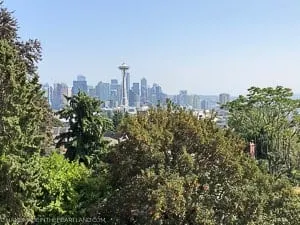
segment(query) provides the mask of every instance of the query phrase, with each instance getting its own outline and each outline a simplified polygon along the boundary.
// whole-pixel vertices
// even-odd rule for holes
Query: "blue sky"
[[[221,92],[227,92],[234,95],[244,93],[251,86],[270,86],[281,85],[292,88],[295,92],[300,93],[300,8],[300,0],[193,0],[129,0],[125,1],[109,0],[5,0],[4,5],[14,11],[20,27],[20,36],[25,39],[32,38],[37,38],[41,41],[43,48],[43,60],[39,66],[40,77],[42,82],[64,82],[70,85],[79,73],[85,75],[90,85],[96,85],[99,80],[108,81],[112,78],[120,78],[121,74],[116,67],[123,61],[130,65],[131,81],[139,81],[142,77],[146,77],[149,83],[156,82],[162,86],[164,91],[170,94],[174,94],[183,89],[187,89],[189,93],[200,94],[217,94]]]

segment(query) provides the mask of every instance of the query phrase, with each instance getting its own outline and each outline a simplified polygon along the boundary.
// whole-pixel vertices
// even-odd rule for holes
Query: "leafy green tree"
[[[111,120],[103,116],[102,116],[100,108],[101,103],[99,100],[89,97],[86,93],[80,92],[76,95],[71,97],[67,97],[68,104],[65,108],[58,112],[58,115],[62,118],[66,119],[69,123],[69,128],[68,132],[60,134],[57,138],[58,140],[57,147],[64,146],[67,148],[66,156],[70,161],[78,160],[85,163],[86,165],[91,166],[91,160],[99,160],[100,155],[107,147],[107,142],[103,138],[103,134],[108,130],[112,128]]]
[[[78,164],[77,162],[70,162],[63,157],[65,156],[55,153],[50,156],[41,158],[40,161],[41,178],[39,180],[42,193],[38,198],[38,209],[36,215],[37,217],[48,218],[64,216],[76,216],[76,211],[80,194],[76,188],[79,184],[83,183],[87,184],[87,180],[90,175],[90,171],[82,164]]]
[[[40,174],[37,162],[41,153],[51,142],[51,125],[49,122],[52,116],[43,95],[39,81],[39,77],[37,73],[37,64],[41,58],[41,48],[39,42],[36,40],[21,41],[17,33],[18,28],[17,23],[11,12],[4,8],[1,1],[0,6],[0,101],[1,108],[0,113],[0,175],[1,179],[0,184],[0,218],[4,218],[5,224],[13,224],[18,223],[7,219],[20,218],[26,221],[34,218],[34,210],[37,204],[36,196],[40,195],[40,189],[38,185],[38,179]]]
[[[259,169],[254,161],[243,153],[245,143],[228,131],[217,128],[212,120],[208,119],[199,120],[191,113],[168,104],[168,109],[157,108],[135,117],[129,117],[122,123],[121,130],[128,139],[118,144],[108,157],[110,165],[112,191],[107,198],[99,203],[98,213],[106,219],[106,224],[271,224],[296,224],[299,219],[299,200],[288,184],[281,180],[275,181],[272,176],[265,174]]]
[[[257,159],[262,160],[266,160],[267,164],[267,168],[270,173],[277,176],[284,174],[290,175],[294,168],[298,166],[296,161],[299,149],[299,145],[297,143],[299,139],[300,118],[297,110],[300,106],[300,100],[295,100],[291,98],[293,94],[290,89],[279,86],[275,88],[264,88],[250,87],[248,96],[238,96],[240,97],[224,106],[230,110],[229,127],[231,128],[248,142],[252,140],[256,143]]]

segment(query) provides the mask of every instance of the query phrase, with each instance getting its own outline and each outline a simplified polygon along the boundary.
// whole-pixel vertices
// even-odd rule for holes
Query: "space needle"
[[[122,72],[122,106],[126,107],[124,108],[128,107],[128,102],[127,93],[128,89],[127,91],[126,78],[126,74],[127,74],[126,72],[129,68],[129,66],[124,63],[123,63],[118,67]]]

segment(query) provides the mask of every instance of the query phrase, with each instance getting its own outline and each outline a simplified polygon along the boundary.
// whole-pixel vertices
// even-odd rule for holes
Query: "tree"
[[[110,190],[110,186],[108,180],[107,163],[103,162],[104,159],[109,149],[108,146],[108,142],[103,139],[103,134],[107,131],[113,128],[112,121],[102,115],[100,108],[101,102],[94,98],[89,97],[84,92],[79,92],[77,95],[67,98],[69,104],[65,108],[58,112],[58,115],[68,121],[70,127],[68,132],[60,134],[57,138],[58,139],[57,146],[64,145],[67,149],[66,158],[74,162],[83,162],[89,169],[89,176],[77,183],[72,187],[76,194],[75,202],[77,203],[69,213],[73,213],[73,217],[92,217],[92,216],[97,208],[97,204],[100,199],[105,199],[105,197]],[[63,200],[63,204],[68,205]]]
[[[84,163],[89,166],[91,165],[90,160],[95,159],[105,150],[107,146],[107,142],[103,140],[103,134],[108,130],[112,128],[112,124],[110,120],[102,115],[100,109],[101,102],[99,100],[90,97],[83,92],[79,92],[77,95],[70,97],[66,97],[69,105],[57,113],[60,117],[66,119],[69,123],[70,128],[69,128],[68,132],[60,134],[57,138],[58,140],[57,147],[64,146],[67,148],[66,156],[70,161],[78,160]]]
[[[38,161],[39,161],[39,156],[35,155],[29,158],[25,159],[15,155],[7,155],[2,154],[0,157],[0,218],[1,224],[9,225],[20,224],[20,219],[25,224],[28,222],[33,220],[35,216],[35,212],[38,207],[38,203],[37,199],[42,193],[41,189],[39,185],[39,180],[41,176],[41,173]]]
[[[70,162],[65,159],[62,155],[56,153],[52,153],[49,157],[41,157],[39,163],[39,167],[41,171],[40,186],[42,194],[38,198],[38,208],[36,211],[36,217],[45,218],[54,218],[64,216],[77,216],[76,210],[79,203],[80,193],[76,188],[79,184],[83,183],[87,184],[87,180],[90,175],[90,171],[83,165],[76,162]],[[54,224],[53,222],[49,224]]]
[[[249,141],[253,140],[256,144],[257,154],[257,159],[267,161],[268,172],[276,176],[281,176],[282,174],[286,174],[290,175],[293,169],[297,166],[294,160],[299,150],[297,143],[299,140],[299,131],[300,125],[299,114],[297,110],[300,106],[300,100],[295,100],[291,98],[293,94],[290,89],[279,86],[275,88],[264,88],[250,87],[248,96],[239,96],[239,98],[233,101],[228,103],[225,107],[229,109],[230,114],[229,121],[229,127],[233,129],[237,133],[246,140]]]
[[[254,161],[243,153],[245,143],[230,131],[218,129],[212,120],[208,119],[199,120],[191,113],[168,104],[168,109],[157,108],[149,111],[145,114],[140,114],[135,117],[128,117],[119,129],[129,138],[119,144],[109,154],[108,159],[110,166],[112,192],[105,200],[99,202],[98,214],[106,219],[106,224],[271,224],[283,224],[282,221],[287,221],[285,224],[296,224],[299,219],[299,200],[288,184],[281,180],[275,181],[272,176],[265,174],[259,169]],[[282,205],[289,206],[283,209]]]
[[[39,81],[39,77],[37,73],[37,64],[41,58],[41,48],[39,42],[36,40],[21,41],[17,33],[18,28],[17,23],[11,12],[4,8],[1,1],[0,6],[0,103],[1,107],[0,114],[0,175],[1,179],[0,184],[0,218],[4,218],[6,224],[15,224],[15,222],[8,222],[7,218],[22,218],[26,221],[34,218],[34,210],[37,204],[36,196],[41,192],[38,186],[38,179],[40,175],[37,161],[41,153],[51,141],[51,124],[48,123],[52,116],[43,95]]]
[[[120,111],[114,111],[112,119],[114,128],[116,131],[119,125],[120,125],[122,120],[124,117],[123,113]]]

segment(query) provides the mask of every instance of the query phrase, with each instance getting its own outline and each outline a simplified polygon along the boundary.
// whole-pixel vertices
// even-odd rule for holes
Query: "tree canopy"
[[[113,190],[108,198],[99,209],[99,214],[104,216],[110,224],[283,224],[277,221],[291,221],[289,217],[284,211],[288,209],[295,213],[292,218],[298,219],[299,206],[289,205],[289,201],[297,198],[293,193],[291,187],[283,181],[275,181],[272,176],[264,174],[257,166],[255,162],[244,154],[245,143],[231,132],[218,129],[210,119],[199,120],[190,113],[180,109],[170,107],[166,110],[162,109],[151,110],[146,114],[128,118],[122,123],[121,130],[129,139],[120,143],[111,153],[110,158],[111,183]],[[284,209],[280,204],[286,204],[288,208]]]
[[[5,225],[28,224],[58,224],[58,222],[33,221],[42,217],[50,219],[65,218],[64,224],[74,224],[67,219],[92,218],[99,218],[94,224],[146,224],[152,225],[165,224],[234,225],[238,224],[297,225],[300,220],[300,199],[291,186],[290,180],[286,180],[281,174],[292,174],[291,170],[298,167],[294,155],[297,155],[299,132],[299,101],[291,99],[291,90],[282,87],[270,88],[250,88],[247,96],[241,96],[226,106],[230,111],[229,129],[218,129],[211,118],[198,119],[189,111],[177,107],[170,102],[164,105],[135,116],[115,114],[113,122],[102,115],[100,108],[101,102],[80,92],[72,97],[67,97],[68,105],[57,113],[69,123],[69,130],[57,137],[57,146],[67,147],[66,158],[59,153],[44,154],[49,144],[54,146],[50,130],[54,120],[42,92],[37,71],[37,64],[41,58],[41,47],[37,40],[22,41],[17,34],[18,29],[17,22],[11,13],[0,2],[0,195],[0,223]],[[114,123],[124,138],[116,146],[109,146],[103,139],[104,133],[112,128]],[[254,140],[257,146],[257,159],[268,161],[268,173],[257,162],[243,152],[250,140]],[[91,220],[82,223],[91,224]]]
[[[292,99],[293,92],[289,89],[278,86],[274,88],[264,88],[250,87],[248,96],[238,96],[240,97],[224,106],[230,110],[229,127],[231,128],[242,137],[249,141],[253,140],[256,144],[257,153],[256,154],[257,159],[266,161],[268,170],[272,174],[279,176],[285,174],[291,174],[293,168],[298,167],[295,156],[298,154],[299,148],[298,141],[299,143],[300,119],[298,111],[300,106],[300,100]]]
[[[41,48],[39,42],[35,40],[22,41],[17,34],[18,26],[16,21],[11,12],[4,8],[1,1],[0,6],[0,103],[1,107],[0,112],[0,175],[1,179],[0,184],[0,218],[20,218],[31,220],[34,216],[34,210],[37,204],[36,197],[39,193],[38,181],[39,171],[36,161],[40,154],[51,142],[51,114],[48,106],[43,96],[37,72],[37,64],[41,58]]]

